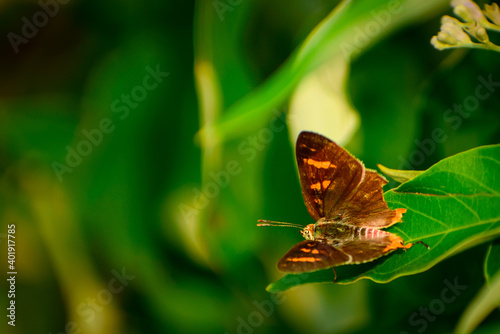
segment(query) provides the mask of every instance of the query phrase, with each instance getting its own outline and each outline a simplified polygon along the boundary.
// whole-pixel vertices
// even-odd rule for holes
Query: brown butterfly
[[[309,272],[332,267],[336,277],[335,266],[369,262],[398,249],[410,249],[413,243],[404,244],[402,238],[386,231],[380,230],[401,221],[402,216],[407,210],[402,208],[390,211],[383,197],[382,187],[387,183],[386,179],[373,170],[366,169],[362,163],[334,142],[318,134],[310,132],[301,132],[297,140],[296,149],[296,156],[304,200],[311,217],[317,222],[306,226],[263,220],[259,220],[258,226],[282,226],[300,228],[302,236],[306,239],[293,247],[279,260],[277,267],[281,272],[294,273]]]

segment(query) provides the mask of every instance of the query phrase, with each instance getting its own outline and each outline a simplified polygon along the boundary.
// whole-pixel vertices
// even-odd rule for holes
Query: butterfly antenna
[[[301,229],[305,228],[304,227],[303,225],[290,223],[284,222],[280,222],[265,220],[258,220],[259,224],[258,222],[257,226],[266,226],[285,227],[291,227]]]

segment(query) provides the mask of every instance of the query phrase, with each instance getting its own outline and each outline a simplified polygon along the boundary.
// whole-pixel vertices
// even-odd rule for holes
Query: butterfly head
[[[300,232],[305,239],[308,240],[314,240],[314,236],[315,224],[310,224],[306,226],[300,231]]]

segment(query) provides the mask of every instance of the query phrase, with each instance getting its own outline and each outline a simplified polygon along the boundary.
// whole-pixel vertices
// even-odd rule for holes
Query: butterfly
[[[398,249],[410,249],[413,243],[404,244],[403,239],[395,234],[382,230],[401,221],[406,209],[400,208],[393,210],[389,209],[383,197],[382,187],[387,183],[386,179],[373,170],[366,169],[363,163],[332,141],[321,135],[311,132],[301,132],[296,142],[296,155],[303,198],[310,215],[317,222],[304,226],[297,224],[260,220],[258,226],[280,226],[300,228],[301,235],[306,239],[292,247],[277,263],[278,270],[288,273],[298,273],[309,272],[332,267],[336,278],[335,266],[366,263],[388,254]],[[421,240],[415,243],[421,243],[429,249]]]

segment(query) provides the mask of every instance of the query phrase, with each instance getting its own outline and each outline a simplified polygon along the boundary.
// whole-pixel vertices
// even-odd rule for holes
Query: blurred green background
[[[441,15],[452,13],[448,1],[430,1],[414,10],[409,2],[368,1],[350,8],[344,21],[330,20],[337,1],[164,1],[1,1],[2,21],[0,111],[0,234],[2,278],[7,271],[7,225],[16,225],[16,327],[9,326],[3,314],[2,333],[374,333],[451,333],[464,309],[483,285],[484,244],[449,259],[426,272],[384,284],[362,281],[346,286],[327,284],[302,286],[274,296],[265,291],[266,285],[281,276],[274,264],[301,236],[294,230],[255,227],[258,218],[305,224],[312,222],[303,203],[293,153],[294,136],[300,128],[319,131],[329,127],[328,136],[346,146],[371,169],[379,163],[392,168],[425,169],[445,157],[478,146],[500,142],[500,87],[493,85],[487,99],[474,99],[481,78],[500,82],[499,53],[461,50],[436,51],[429,41],[439,30]],[[291,118],[287,114],[300,90],[293,91],[310,73],[333,60],[337,67],[319,71],[327,77],[324,90],[350,107],[341,115],[335,105],[299,106]],[[453,301],[436,310],[447,283],[456,281],[467,287]],[[486,334],[500,324],[498,309],[481,325]],[[380,29],[365,37],[357,35],[365,22],[378,22]],[[350,38],[357,51],[349,57],[338,48]],[[8,283],[2,279],[0,301],[6,315]],[[345,128],[329,118],[351,118],[350,130],[336,137]],[[334,25],[329,34],[315,34],[321,21]],[[442,142],[431,141],[434,129],[442,129],[447,139]],[[457,104],[465,104],[463,115],[454,109]],[[387,18],[379,13],[395,8]]]

